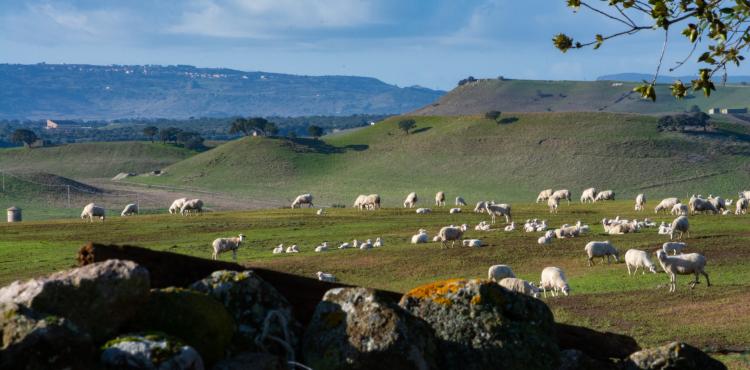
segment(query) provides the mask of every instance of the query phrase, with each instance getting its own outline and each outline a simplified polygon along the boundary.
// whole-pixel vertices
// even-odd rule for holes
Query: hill
[[[637,82],[639,83],[645,80],[650,82],[653,78],[653,75],[638,73],[621,73],[617,74],[611,74],[597,77],[597,81],[618,81]],[[678,76],[660,75],[657,79],[657,83],[670,84],[677,80],[687,82],[695,79],[697,76]],[[727,76],[727,83],[733,84],[737,84],[750,82],[750,76]]]
[[[422,204],[430,204],[432,195],[439,190],[446,191],[450,199],[460,194],[468,200],[488,199],[515,201],[534,199],[539,190],[550,187],[571,189],[575,195],[588,186],[613,189],[622,197],[634,197],[637,192],[645,191],[651,199],[672,194],[683,197],[692,192],[733,195],[750,182],[750,133],[747,126],[721,122],[717,131],[704,134],[692,133],[658,132],[655,117],[606,113],[520,113],[506,116],[505,125],[476,116],[448,117],[415,117],[418,126],[413,134],[405,135],[397,127],[398,118],[393,118],[369,127],[324,138],[319,141],[258,138],[245,138],[227,143],[169,166],[161,177],[139,177],[134,180],[145,183],[225,191],[263,199],[289,201],[298,194],[312,191],[321,207],[336,203],[349,205],[358,194],[381,193],[387,206],[400,205],[407,192],[415,191],[422,197]]]
[[[0,119],[110,119],[134,117],[186,118],[193,116],[230,116],[234,115],[287,116],[371,114],[392,114],[414,110],[433,101],[445,92],[419,87],[397,87],[373,78],[349,76],[302,76],[262,72],[248,72],[229,69],[147,65],[114,66],[38,64],[34,65],[0,64]]]
[[[592,82],[576,81],[501,80],[479,80],[455,88],[435,102],[413,112],[414,115],[437,116],[478,115],[493,110],[516,112],[620,112],[654,114],[686,111],[695,104],[705,111],[713,107],[746,108],[750,99],[750,86],[734,85],[719,86],[717,91],[713,92],[710,98],[706,98],[700,93],[692,94],[680,101],[672,97],[668,85],[657,85],[657,102],[645,100],[631,90],[638,84],[629,82],[596,81]]]

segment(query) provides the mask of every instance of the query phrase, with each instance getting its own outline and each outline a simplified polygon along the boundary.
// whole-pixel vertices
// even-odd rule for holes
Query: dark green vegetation
[[[433,101],[444,92],[418,87],[397,87],[373,78],[344,76],[300,76],[261,72],[246,72],[228,69],[197,68],[190,66],[107,66],[38,64],[34,65],[0,64],[0,118],[41,119],[55,118],[76,119],[110,119],[132,117],[186,118],[192,116],[274,115],[291,116],[324,114],[333,115],[348,115],[357,113],[388,114],[411,111]]]

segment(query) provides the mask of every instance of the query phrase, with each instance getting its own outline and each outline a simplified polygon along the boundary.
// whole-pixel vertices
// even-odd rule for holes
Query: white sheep
[[[465,239],[462,241],[462,245],[465,247],[475,247],[477,248],[482,246],[482,240],[478,239]]]
[[[645,204],[646,200],[645,194],[641,193],[640,193],[636,196],[635,201],[635,211],[643,211],[644,209]]]
[[[445,193],[442,191],[440,191],[436,193],[435,198],[435,206],[445,206],[445,198],[446,200]]]
[[[511,222],[511,206],[508,204],[485,204],[484,208],[491,216],[491,222],[493,225],[496,221],[496,216],[505,216],[506,224]]]
[[[373,247],[376,248],[382,247],[383,245],[382,239],[379,237],[378,236],[373,244]]]
[[[353,208],[357,208],[362,209],[365,202],[367,196],[360,194],[362,195],[358,195],[353,204]]]
[[[488,231],[491,229],[491,225],[486,221],[482,220],[484,221],[480,221],[480,223],[475,226],[475,230],[478,231]]]
[[[461,213],[461,208],[451,208],[449,211],[450,214],[454,214]]]
[[[682,240],[683,234],[687,234],[688,238],[690,236],[689,231],[689,224],[687,216],[679,216],[672,222],[670,228],[671,228],[670,233],[670,240],[673,240],[676,232],[679,232],[679,240]]]
[[[347,249],[351,248],[351,244],[347,242],[344,242],[339,245],[338,249]]]
[[[320,215],[324,215],[324,210],[325,209],[321,208],[317,210],[316,213],[316,214],[320,216]]]
[[[535,228],[535,231],[539,232],[546,231],[548,228],[547,220],[543,220],[537,224]]]
[[[506,232],[514,231],[516,227],[516,226],[515,222],[511,222],[511,224],[505,227],[504,230]]]
[[[121,216],[125,216],[136,215],[138,214],[138,208],[137,204],[133,203],[129,203],[131,204],[127,204],[121,213]]]
[[[596,198],[597,194],[597,189],[592,187],[584,190],[581,195],[580,200],[581,203],[592,202],[594,202]]]
[[[684,254],[673,256],[669,256],[662,250],[658,250],[656,254],[661,266],[670,278],[670,292],[676,291],[676,275],[686,275],[695,274],[695,280],[690,285],[692,289],[699,282],[699,274],[701,274],[706,278],[707,286],[711,286],[708,274],[705,271],[706,259],[703,255],[696,253]]]
[[[738,198],[735,204],[735,214],[737,215],[746,214],[747,212],[750,201],[746,198],[742,197]]]
[[[481,213],[485,212],[485,205],[489,202],[485,201],[481,201],[477,202],[475,207],[474,210],[475,213]]]
[[[380,195],[376,194],[371,194],[369,195],[359,195],[355,201],[353,207],[362,210],[373,210],[381,208],[381,199]]]
[[[352,243],[352,248],[357,249],[359,248],[359,244],[357,239],[354,239]]]
[[[578,234],[586,234],[590,232],[590,225],[584,224],[582,224],[580,220],[577,220],[576,225],[575,225],[578,229]]]
[[[299,253],[299,250],[297,245],[296,244],[286,248],[285,253]]]
[[[544,236],[540,236],[537,241],[539,245],[547,245],[551,243],[552,238],[550,237]]]
[[[588,258],[588,262],[589,266],[593,266],[593,258],[597,257],[601,257],[603,263],[606,256],[607,263],[610,263],[610,256],[614,257],[616,262],[619,262],[619,253],[617,249],[608,241],[591,241],[586,245],[584,249],[587,254]]]
[[[278,246],[273,249],[272,253],[275,254],[279,254],[284,253],[285,250],[283,244],[279,244]]]
[[[203,201],[199,199],[192,199],[186,201],[182,206],[180,210],[180,214],[182,215],[193,214],[191,213],[201,214],[203,209]]]
[[[562,190],[557,190],[549,197],[555,197],[561,200],[562,199],[566,199],[570,204],[571,196],[571,192],[567,189],[560,189]]]
[[[316,246],[316,249],[315,247],[314,252],[324,252],[328,251],[328,243],[326,242],[324,242],[320,245]]]
[[[557,198],[554,194],[547,199],[550,214],[551,213],[556,213],[558,212],[559,202],[559,198]]]
[[[615,195],[614,191],[610,190],[606,190],[599,192],[596,196],[594,200],[596,202],[598,201],[615,200]]]
[[[725,202],[726,207],[728,208],[733,204],[733,200],[731,199],[726,199]]]
[[[455,198],[455,206],[465,206],[467,205],[465,201],[462,197],[459,196]]]
[[[514,292],[531,296],[534,298],[539,298],[539,288],[532,283],[518,278],[508,277],[509,278],[504,278],[499,281],[498,284],[506,289]]]
[[[80,217],[84,220],[89,220],[87,221],[92,222],[95,217],[99,217],[101,221],[104,221],[106,217],[104,208],[93,203],[88,203],[83,209]]]
[[[730,215],[732,214],[731,210],[727,210],[729,209],[725,210],[722,213],[722,215]]]
[[[680,203],[676,203],[673,207],[670,212],[672,215],[679,216],[687,216],[689,212],[688,207],[687,205]]]
[[[178,214],[182,206],[187,200],[187,198],[180,198],[175,200],[174,200],[170,207],[169,208],[169,213],[172,214]]]
[[[541,279],[539,287],[543,292],[545,299],[547,290],[550,290],[552,295],[556,297],[560,290],[566,297],[571,291],[564,273],[563,270],[557,267],[545,267],[541,274]]]
[[[313,196],[309,193],[305,193],[307,194],[302,194],[297,196],[291,205],[291,208],[295,208],[299,207],[301,208],[303,204],[307,204],[309,208],[313,208]]]
[[[551,239],[555,237],[555,231],[553,230],[549,230],[545,232],[544,237],[550,239]]]
[[[658,230],[658,234],[661,235],[670,235],[672,230],[670,225],[668,225],[664,222],[661,222],[661,223]]]
[[[460,227],[450,226],[442,227],[436,237],[441,243],[441,248],[447,248],[447,242],[451,240],[451,247],[455,246],[455,241],[459,240],[463,236],[463,232],[467,229],[464,226]]]
[[[509,265],[499,264],[495,265],[489,267],[488,272],[488,280],[495,281],[493,282],[498,282],[505,278],[514,278],[516,277]]]
[[[674,208],[675,204],[681,203],[679,199],[675,197],[669,197],[671,198],[667,198],[663,199],[659,204],[658,203],[654,210],[655,214],[663,210],[669,212]]]
[[[420,229],[417,234],[413,235],[411,239],[411,243],[414,244],[426,243],[429,241],[429,237],[425,229]]]
[[[714,214],[718,213],[718,211],[714,205],[708,200],[703,198],[699,195],[692,195],[689,201],[689,208],[691,213],[694,214],[701,212],[710,212]]]
[[[722,213],[725,209],[726,211],[727,205],[725,201],[722,197],[718,196],[714,197],[713,195],[709,195],[708,200],[717,210],[718,211],[722,211]]]
[[[418,208],[417,210],[416,208],[416,213],[419,214],[428,214],[432,212],[431,209],[427,208]]]
[[[656,273],[655,265],[653,263],[650,259],[647,252],[642,250],[633,249],[629,249],[625,254],[625,258],[624,258],[627,268],[629,277],[631,274],[631,267],[635,267],[632,273],[634,276],[640,266],[642,269],[642,274],[645,274],[645,270],[648,269],[651,273]]]
[[[212,246],[213,250],[212,257],[213,260],[217,260],[219,254],[229,251],[232,251],[233,255],[232,259],[236,261],[237,250],[245,239],[245,235],[241,234],[237,237],[218,238],[213,241]]]
[[[673,255],[675,255],[679,252],[681,254],[683,250],[687,246],[686,243],[682,242],[665,242],[662,246],[662,250],[666,253],[672,252]]]
[[[545,201],[552,195],[553,191],[552,189],[544,189],[546,190],[542,190],[538,195],[536,201],[536,203],[541,203],[539,202]]]
[[[750,199],[750,190],[745,190],[738,193],[738,197],[741,198]]]
[[[418,202],[418,198],[416,192],[412,192],[407,195],[407,196],[403,203],[403,207],[406,208],[413,208],[416,204]]]
[[[362,250],[372,249],[373,248],[373,244],[371,240],[372,239],[367,239],[366,241],[360,244],[359,249]]]
[[[335,282],[338,280],[337,279],[333,274],[321,272],[322,271],[317,271],[316,275],[319,281],[330,282]]]

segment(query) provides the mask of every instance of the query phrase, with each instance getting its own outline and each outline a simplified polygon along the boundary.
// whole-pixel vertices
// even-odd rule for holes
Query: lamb
[[[617,249],[608,241],[592,241],[587,244],[584,249],[587,253],[589,266],[593,266],[593,257],[601,257],[603,264],[606,256],[607,263],[610,263],[610,256],[614,256],[616,262],[619,262],[619,253]]]
[[[451,208],[449,211],[450,214],[454,214],[461,213],[461,208]]]
[[[182,206],[180,210],[180,215],[184,215],[192,213],[201,214],[203,207],[203,201],[199,199],[192,199],[186,201]]]
[[[441,248],[447,248],[447,242],[451,240],[451,247],[455,246],[455,241],[461,239],[463,232],[467,229],[464,227],[448,226],[441,228],[436,238],[441,242]]]
[[[493,282],[498,282],[505,278],[514,278],[516,277],[509,265],[499,264],[489,267],[488,272],[488,280],[495,281]]]
[[[541,279],[539,287],[543,292],[545,299],[547,290],[551,290],[551,294],[555,297],[558,295],[558,291],[561,291],[565,296],[569,296],[570,288],[566,278],[562,269],[555,267],[545,267],[541,274]]]
[[[675,197],[669,197],[671,198],[666,198],[661,201],[655,208],[655,214],[662,210],[669,212],[673,209],[674,205],[680,203],[679,199]]]
[[[730,215],[732,214],[731,210],[727,210],[729,209],[725,210],[722,213],[722,215]]]
[[[639,193],[636,197],[635,202],[635,211],[643,211],[646,200],[646,198],[644,194],[643,193]]]
[[[645,270],[648,269],[651,273],[656,273],[655,265],[653,263],[650,259],[647,252],[645,251],[634,249],[629,249],[625,254],[625,261],[627,268],[629,277],[631,274],[631,266],[635,268],[632,274],[634,277],[637,272],[637,270],[640,266],[642,269],[642,274],[645,274]]]
[[[545,189],[540,192],[536,200],[536,203],[539,203],[546,200],[552,195],[553,191],[552,189]]]
[[[299,253],[299,250],[297,245],[296,244],[286,248],[285,253]]]
[[[279,244],[278,246],[273,249],[272,253],[275,254],[279,254],[284,253],[284,248],[283,244]]]
[[[726,199],[725,201],[725,205],[727,208],[731,206],[733,202],[733,200],[731,199]]]
[[[373,244],[373,247],[376,248],[382,247],[383,245],[382,239],[379,237],[378,236]]]
[[[220,254],[231,250],[233,255],[232,259],[236,261],[237,250],[245,239],[245,235],[241,234],[237,237],[218,238],[214,240],[212,244],[213,250],[212,259],[217,261],[219,253]]]
[[[418,200],[418,198],[416,192],[412,192],[407,195],[407,196],[403,203],[403,207],[406,208],[413,208],[416,204]]]
[[[686,275],[695,274],[695,281],[691,282],[691,290],[697,284],[699,284],[699,273],[705,277],[708,287],[711,286],[708,274],[705,271],[706,260],[704,256],[697,253],[683,254],[669,257],[663,250],[658,250],[656,255],[662,267],[670,278],[670,292],[676,291],[676,275]]]
[[[596,196],[594,200],[596,202],[598,201],[615,200],[615,195],[614,191],[610,190],[606,190],[599,192]]]
[[[738,198],[735,204],[735,214],[737,215],[746,214],[748,209],[748,206],[750,202],[747,198],[741,197],[742,198]]]
[[[538,241],[537,241],[539,245],[547,245],[551,243],[551,237],[547,237],[546,235],[538,238]]]
[[[688,206],[681,203],[676,203],[673,207],[670,213],[673,215],[678,216],[687,216],[689,212],[688,210]]]
[[[170,207],[169,208],[169,213],[172,214],[178,214],[182,206],[187,200],[187,198],[180,198],[175,200],[174,200]]]
[[[331,282],[332,283],[337,281],[336,277],[332,274],[319,271],[316,274],[316,275],[319,281],[327,282]]]
[[[133,203],[129,203],[131,204],[127,204],[121,213],[121,216],[125,216],[134,215],[138,214],[138,208],[137,204]]]
[[[103,207],[99,206],[94,203],[88,203],[83,209],[80,217],[84,220],[88,220],[89,222],[93,222],[94,217],[99,217],[101,221],[104,221],[106,217],[105,214],[105,210]]]
[[[481,247],[483,243],[482,242],[480,239],[466,239],[462,241],[462,245],[465,247],[477,247],[475,248]]]
[[[445,193],[441,191],[440,191],[436,193],[435,198],[435,206],[445,206],[445,202],[446,196],[445,198]]]
[[[511,224],[505,227],[504,230],[504,231],[509,232],[515,230],[515,222],[511,222]]]
[[[455,198],[455,206],[465,206],[467,205],[465,201],[462,197],[459,196]]]
[[[350,243],[347,242],[343,242],[343,244],[342,242],[338,248],[339,249],[346,249],[351,248],[351,247]]]
[[[491,223],[494,224],[496,220],[496,216],[505,216],[506,224],[511,222],[511,206],[508,204],[485,204],[485,209],[491,216]]]
[[[666,242],[662,245],[662,249],[667,255],[671,251],[673,255],[676,255],[678,252],[682,254],[682,250],[687,246],[686,243],[682,242]]]
[[[317,246],[314,250],[314,252],[324,252],[328,251],[328,244],[327,242],[323,242],[321,245]]]
[[[676,232],[679,232],[679,239],[680,241],[685,233],[689,238],[689,224],[687,216],[679,216],[671,223],[670,240],[673,240]]]
[[[480,221],[480,223],[475,226],[475,230],[478,231],[488,231],[491,229],[491,225],[485,221]]]
[[[592,202],[594,202],[596,198],[597,194],[597,189],[592,187],[584,190],[581,195],[580,200],[581,203]]]
[[[539,298],[539,289],[532,283],[518,278],[508,277],[509,278],[504,278],[499,281],[498,284],[506,289],[514,292],[531,296],[534,298]]]
[[[308,194],[302,194],[297,196],[291,205],[291,208],[295,208],[300,207],[300,209],[303,204],[307,204],[309,208],[313,208],[313,197],[311,194],[307,193]]]
[[[665,222],[662,222],[659,227],[658,232],[659,235],[667,235],[671,234],[671,226],[666,224]]]
[[[694,214],[701,212],[710,212],[714,214],[718,213],[718,211],[714,205],[710,202],[708,200],[704,199],[699,195],[692,195],[689,201],[689,208],[691,213]]]
[[[366,242],[360,244],[359,249],[361,250],[372,249],[373,247],[373,245],[371,239],[367,239]]]
[[[559,205],[559,197],[558,199],[555,195],[548,197],[547,201],[550,213],[557,213],[557,212]]]
[[[431,213],[431,209],[427,208],[418,208],[416,211],[417,214],[427,214]]]
[[[571,194],[569,190],[567,189],[562,189],[554,192],[550,197],[555,197],[559,199],[565,199],[570,203],[571,198]]]
[[[559,228],[554,230],[556,238],[560,239],[568,237],[576,237],[580,235],[580,227],[575,225],[574,226],[564,225]]]
[[[545,238],[551,239],[555,237],[555,231],[553,230],[548,230],[544,235]]]
[[[316,212],[317,216],[318,214],[319,216],[324,214],[324,210],[325,209],[321,208],[317,210]]]

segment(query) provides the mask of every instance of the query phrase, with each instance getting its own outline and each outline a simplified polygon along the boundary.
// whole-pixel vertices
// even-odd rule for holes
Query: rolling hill
[[[740,85],[718,86],[718,90],[712,93],[711,98],[706,98],[699,92],[680,100],[672,98],[668,85],[657,85],[657,102],[645,100],[631,90],[638,84],[629,82],[595,81],[591,82],[577,81],[503,80],[493,80],[485,79],[459,86],[433,103],[410,113],[415,115],[432,116],[440,116],[479,115],[492,110],[516,112],[621,112],[651,114],[682,112],[696,104],[704,111],[713,107],[746,108],[750,105],[750,86]]]
[[[262,72],[247,72],[228,69],[149,65],[115,66],[37,64],[33,65],[0,64],[0,119],[110,119],[138,117],[183,118],[192,117],[218,117],[238,115],[273,116],[347,115],[356,114],[392,114],[410,111],[432,102],[445,92],[418,87],[400,87],[387,84],[374,78],[349,76],[303,76]]]
[[[468,200],[489,199],[515,201],[534,199],[539,190],[550,187],[571,189],[575,195],[584,187],[612,188],[621,196],[632,197],[643,190],[652,198],[670,195],[684,196],[693,192],[733,195],[750,184],[750,133],[747,126],[721,123],[717,131],[704,134],[692,133],[657,132],[656,118],[640,115],[605,113],[521,113],[505,115],[505,125],[477,116],[445,117],[416,117],[417,129],[407,136],[397,128],[398,117],[372,126],[316,140],[294,139],[245,138],[227,143],[169,166],[161,177],[139,177],[134,180],[144,183],[225,191],[261,199],[290,200],[297,194],[311,191],[319,201],[317,205],[350,204],[358,194],[381,193],[387,206],[398,206],[409,191],[417,191],[424,204],[430,204],[432,195],[439,190],[446,191],[450,200],[459,194]]]

